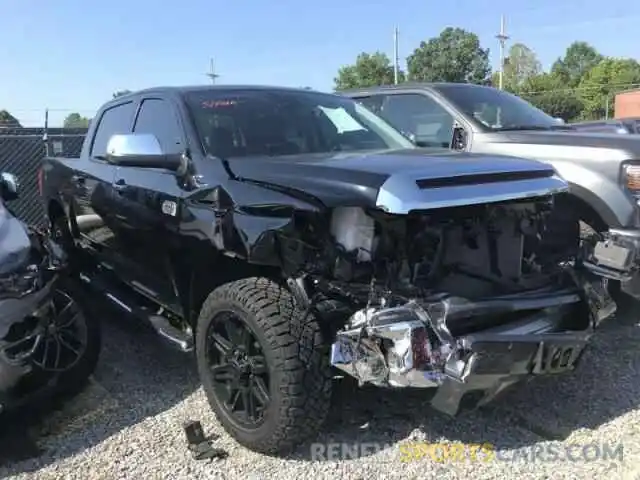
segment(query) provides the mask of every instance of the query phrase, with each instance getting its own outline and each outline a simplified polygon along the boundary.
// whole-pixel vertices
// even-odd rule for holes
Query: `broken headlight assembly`
[[[29,236],[31,241],[30,247],[17,251],[11,255],[3,257],[0,269],[0,299],[11,298],[20,298],[43,288],[53,277],[55,273],[61,269],[65,262],[65,256],[59,246],[52,242],[46,237],[37,232],[31,231]]]

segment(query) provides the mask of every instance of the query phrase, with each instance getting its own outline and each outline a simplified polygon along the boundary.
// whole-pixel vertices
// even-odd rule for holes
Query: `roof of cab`
[[[255,85],[195,85],[191,86],[161,86],[148,88],[132,92],[116,98],[124,98],[131,95],[137,95],[151,93],[173,93],[182,94],[191,92],[206,91],[210,90],[219,91],[248,90],[280,91],[303,92],[311,92],[324,93],[306,88],[285,87],[279,86]]]
[[[482,85],[467,83],[439,82],[406,82],[394,85],[388,85],[365,87],[351,89],[339,90],[335,93],[348,95],[375,91],[388,91],[414,89],[437,90],[443,87],[476,88],[481,89],[494,87]]]
[[[103,107],[107,107],[117,102],[142,95],[151,94],[164,94],[181,96],[188,93],[206,91],[220,91],[225,92],[241,90],[280,92],[309,92],[328,95],[335,95],[335,93],[329,92],[322,92],[305,87],[295,88],[297,87],[270,86],[266,85],[194,85],[190,86],[161,86],[148,88],[127,93],[114,98],[105,103]]]

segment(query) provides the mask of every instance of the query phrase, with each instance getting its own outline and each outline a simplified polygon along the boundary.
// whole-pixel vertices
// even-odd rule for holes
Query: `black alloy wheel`
[[[49,319],[42,324],[42,338],[39,346],[34,353],[32,360],[39,368],[46,372],[57,373],[62,373],[73,369],[84,356],[88,341],[86,320],[82,311],[77,303],[69,294],[57,288],[53,293]]]
[[[255,452],[271,455],[280,455],[292,451],[307,440],[316,435],[324,422],[331,405],[332,375],[329,360],[329,345],[325,342],[316,316],[302,310],[285,285],[263,277],[251,277],[237,280],[218,286],[206,298],[200,310],[196,327],[195,350],[198,372],[209,403],[217,419],[229,435],[239,443]]]
[[[16,339],[4,347],[6,358],[12,363],[19,364],[26,360],[37,367],[40,371],[48,373],[63,373],[74,368],[84,355],[87,347],[88,335],[84,314],[77,303],[64,291],[57,289],[52,292],[52,298],[41,313],[37,323],[31,332]]]
[[[248,324],[235,313],[228,311],[220,311],[213,319],[208,328],[206,358],[209,366],[215,394],[228,415],[240,428],[252,430],[260,427],[264,421],[264,417],[271,401],[269,386],[270,378],[265,355],[256,335]]]

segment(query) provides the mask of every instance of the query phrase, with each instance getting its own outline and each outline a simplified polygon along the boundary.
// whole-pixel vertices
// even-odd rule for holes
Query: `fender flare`
[[[636,225],[638,220],[637,207],[627,193],[617,183],[593,170],[574,163],[568,163],[559,160],[552,163],[556,171],[569,185],[569,194],[579,199],[593,209],[609,228],[622,228]]]

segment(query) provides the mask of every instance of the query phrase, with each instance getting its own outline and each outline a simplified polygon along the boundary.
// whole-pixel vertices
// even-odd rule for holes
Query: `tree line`
[[[522,43],[515,43],[509,49],[505,59],[503,71],[503,88],[523,98],[552,116],[562,118],[567,121],[600,119],[613,116],[614,93],[640,86],[640,64],[635,59],[610,57],[600,54],[594,47],[583,41],[574,41],[566,50],[563,55],[556,60],[548,71],[544,71],[534,51]],[[407,68],[398,70],[398,81],[474,83],[498,87],[498,72],[492,72],[489,60],[489,49],[482,47],[476,34],[460,28],[447,27],[437,36],[421,42],[406,59]],[[360,53],[353,64],[340,67],[334,81],[336,90],[394,84],[394,66],[389,57],[380,51],[370,53]]]

